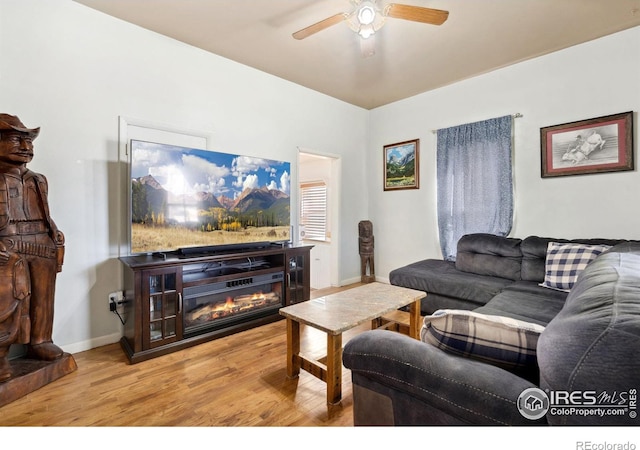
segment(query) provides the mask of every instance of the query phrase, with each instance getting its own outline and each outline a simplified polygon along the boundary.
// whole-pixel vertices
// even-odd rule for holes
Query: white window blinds
[[[316,182],[306,182],[300,184],[301,202],[300,212],[301,212],[300,222],[304,229],[304,239],[326,241],[327,239],[327,186],[323,181]]]

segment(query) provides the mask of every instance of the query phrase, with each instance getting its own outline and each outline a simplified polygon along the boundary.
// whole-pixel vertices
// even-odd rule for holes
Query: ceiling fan
[[[384,24],[386,18],[388,17],[436,25],[440,25],[448,19],[449,11],[395,3],[390,3],[381,8],[376,0],[351,0],[354,6],[353,12],[347,13],[338,13],[293,33],[295,39],[302,40],[316,33],[339,23],[346,21],[350,28],[366,40],[373,36]]]

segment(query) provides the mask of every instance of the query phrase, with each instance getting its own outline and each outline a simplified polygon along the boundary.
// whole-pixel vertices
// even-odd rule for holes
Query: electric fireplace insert
[[[276,313],[284,305],[283,290],[284,272],[277,272],[255,275],[248,273],[242,273],[235,277],[231,277],[225,280],[183,288],[183,307],[184,333],[186,337],[262,316]]]

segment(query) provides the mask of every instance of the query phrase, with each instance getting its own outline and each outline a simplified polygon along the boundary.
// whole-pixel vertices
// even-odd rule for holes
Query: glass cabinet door
[[[286,269],[288,286],[287,293],[287,304],[294,304],[309,300],[310,296],[309,277],[309,249],[290,249],[287,253],[287,265]]]
[[[145,272],[143,279],[148,289],[146,297],[149,301],[142,308],[147,308],[147,313],[143,312],[144,321],[148,332],[147,340],[149,348],[166,344],[181,339],[182,322],[181,309],[181,285],[178,269],[165,269]]]

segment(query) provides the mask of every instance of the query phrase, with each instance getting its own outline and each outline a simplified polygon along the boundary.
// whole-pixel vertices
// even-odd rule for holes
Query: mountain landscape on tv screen
[[[132,222],[142,224],[158,226],[178,226],[205,231],[228,229],[230,224],[239,223],[242,228],[272,226],[290,226],[290,208],[289,195],[277,189],[259,188],[247,188],[235,200],[222,195],[217,198],[211,193],[201,192],[190,194],[173,194],[163,188],[151,174],[132,180]]]
[[[254,157],[140,141],[131,140],[131,188],[130,192],[131,232],[131,253],[163,252],[189,247],[288,241],[290,237],[290,163]]]

